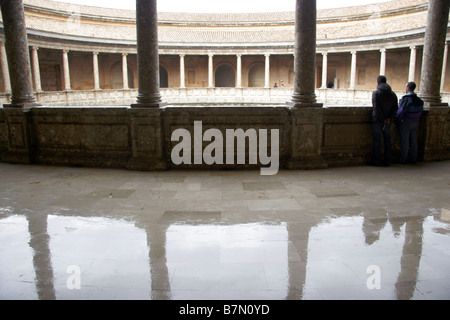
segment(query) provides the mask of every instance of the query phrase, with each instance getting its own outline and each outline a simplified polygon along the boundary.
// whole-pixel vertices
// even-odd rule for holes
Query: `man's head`
[[[379,77],[378,75],[377,82],[378,84],[387,83],[387,78],[385,76],[381,75]]]
[[[414,93],[415,90],[417,86],[416,87],[416,83],[412,82],[408,82],[406,86],[406,92],[409,93]]]

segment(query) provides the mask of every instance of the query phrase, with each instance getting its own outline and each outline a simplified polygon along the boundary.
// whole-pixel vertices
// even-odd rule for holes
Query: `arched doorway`
[[[166,69],[162,66],[160,65],[159,69],[160,77],[160,88],[168,88],[168,73]]]
[[[227,64],[222,64],[224,65],[219,66],[216,71],[215,74],[215,86],[218,87],[235,87],[236,76],[234,70],[231,66]]]
[[[248,81],[248,86],[251,87],[264,87],[265,85],[265,64],[263,63],[258,63],[256,64],[250,68],[249,72]]]

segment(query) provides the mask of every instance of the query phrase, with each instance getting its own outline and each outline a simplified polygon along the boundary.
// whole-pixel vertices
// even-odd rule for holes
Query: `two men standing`
[[[414,82],[409,82],[406,86],[406,95],[398,102],[397,96],[388,84],[385,76],[379,76],[377,80],[378,84],[377,89],[373,92],[372,101],[373,106],[372,115],[373,141],[373,161],[371,164],[375,166],[389,166],[391,162],[392,149],[391,136],[391,124],[396,123],[399,130],[401,149],[400,163],[406,163],[409,154],[410,161],[414,164],[417,160],[417,132],[420,118],[424,110],[424,103],[414,92],[416,85]],[[381,136],[384,140],[384,160],[381,156]]]

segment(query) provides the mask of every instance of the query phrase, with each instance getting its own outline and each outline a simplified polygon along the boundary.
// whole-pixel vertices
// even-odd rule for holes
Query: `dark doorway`
[[[225,64],[219,66],[216,71],[215,74],[215,86],[218,87],[235,87],[235,82],[236,78],[234,69],[229,65]]]
[[[160,66],[159,68],[160,76],[160,88],[167,88],[169,87],[168,83],[168,73],[166,69],[164,67]]]

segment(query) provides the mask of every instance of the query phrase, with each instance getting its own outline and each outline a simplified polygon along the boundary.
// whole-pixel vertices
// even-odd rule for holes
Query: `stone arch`
[[[251,87],[264,87],[265,85],[265,64],[261,62],[262,63],[256,63],[252,66],[250,67],[248,77],[248,86]]]
[[[236,85],[236,74],[234,69],[231,65],[227,64],[222,64],[216,69],[215,74],[215,87],[235,87]]]

